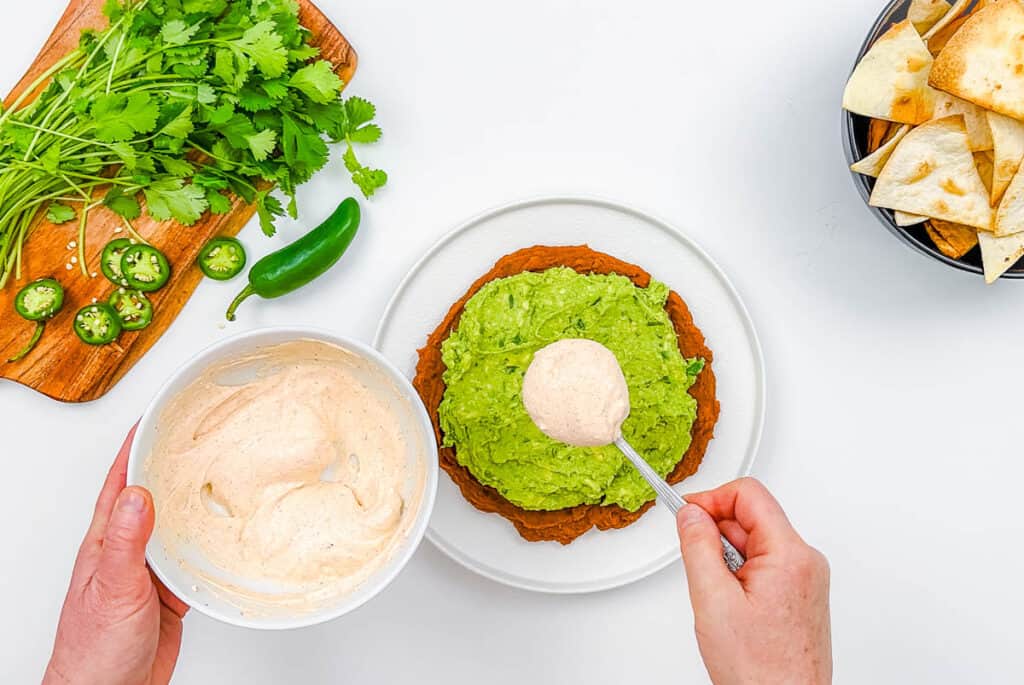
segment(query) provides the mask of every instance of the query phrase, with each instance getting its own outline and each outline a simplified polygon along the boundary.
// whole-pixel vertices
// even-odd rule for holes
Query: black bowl
[[[983,273],[980,249],[976,247],[959,259],[953,259],[941,253],[927,235],[924,224],[907,227],[898,227],[892,210],[868,206],[870,210],[891,233],[919,253],[958,269],[979,274]],[[867,138],[869,118],[844,111],[842,121],[844,147],[848,163],[852,164],[867,155]],[[905,19],[910,0],[893,0],[883,11],[871,29],[856,58],[855,66],[878,37],[894,24]],[[866,204],[875,182],[874,178],[851,172],[856,187]],[[1024,260],[1020,260],[1004,274],[1002,278],[1024,278]]]

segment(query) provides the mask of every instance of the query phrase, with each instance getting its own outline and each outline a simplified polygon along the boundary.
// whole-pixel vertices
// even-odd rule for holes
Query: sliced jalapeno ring
[[[23,288],[16,294],[15,309],[20,316],[30,321],[39,321],[51,318],[60,310],[63,304],[64,292],[63,288],[56,280],[45,278],[34,281]]]
[[[197,257],[197,263],[204,274],[211,279],[224,281],[229,280],[239,274],[243,269],[247,261],[245,249],[237,239],[228,237],[215,237],[207,242],[202,248]]]
[[[23,318],[36,323],[35,329],[27,345],[7,361],[11,363],[21,360],[32,351],[42,336],[45,326],[45,322],[55,316],[63,306],[64,294],[63,288],[55,279],[44,278],[35,281],[22,288],[16,296],[14,304],[16,312]]]
[[[102,272],[106,278],[116,285],[123,286],[127,285],[121,266],[122,257],[127,250],[133,246],[133,242],[129,239],[125,238],[121,238],[110,241],[105,247],[101,255],[100,263]]]
[[[154,309],[151,302],[141,291],[119,288],[112,293],[108,301],[109,305],[115,310],[120,321],[123,331],[136,331],[146,328],[152,321]]]
[[[129,247],[122,256],[121,267],[127,286],[145,292],[151,292],[159,289],[166,284],[170,276],[170,266],[165,256],[158,250],[150,245],[136,244]]]
[[[85,306],[77,312],[73,324],[74,331],[82,341],[91,345],[103,345],[115,341],[123,328],[117,313],[108,303],[97,303]]]

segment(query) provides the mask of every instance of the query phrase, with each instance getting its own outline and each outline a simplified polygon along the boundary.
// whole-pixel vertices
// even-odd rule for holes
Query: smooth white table
[[[700,242],[727,271],[748,303],[762,338],[769,371],[768,423],[755,472],[776,492],[800,530],[832,560],[836,682],[1009,682],[1024,664],[1018,617],[1024,613],[1019,512],[1021,399],[1018,388],[1024,330],[1024,282],[992,286],[916,255],[885,232],[859,200],[845,168],[839,134],[839,100],[851,60],[883,0],[830,3],[692,3],[531,0],[522,2],[322,0],[322,6],[358,48],[361,66],[351,90],[376,101],[386,137],[364,157],[389,169],[392,184],[366,208],[362,234],[337,271],[292,298],[246,305],[236,325],[219,323],[236,284],[205,283],[161,341],[108,396],[87,406],[60,405],[14,384],[0,383],[0,453],[3,465],[0,649],[4,683],[30,683],[42,673],[73,559],[102,478],[124,434],[163,379],[196,350],[237,330],[279,323],[318,324],[369,341],[388,296],[410,265],[449,227],[487,207],[534,195],[574,193],[608,197],[662,216]],[[318,628],[275,634],[248,632],[189,615],[177,683],[316,683],[519,683],[707,682],[696,645],[682,571],[677,567],[628,588],[591,596],[551,597],[508,589],[471,575],[426,543],[392,589],[350,617]],[[0,28],[0,81],[5,91],[22,73],[64,7],[61,0],[40,0],[8,9]],[[242,236],[255,254],[267,252],[316,222],[350,191],[338,161],[301,192],[301,225],[284,224],[279,239],[265,240],[253,225]]]

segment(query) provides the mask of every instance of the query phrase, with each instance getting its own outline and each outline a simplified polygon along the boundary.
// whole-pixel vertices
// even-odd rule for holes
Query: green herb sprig
[[[274,220],[285,213],[297,217],[296,190],[328,162],[328,141],[344,143],[343,163],[367,198],[387,182],[386,172],[364,166],[356,157],[353,144],[377,142],[381,135],[373,105],[359,97],[341,98],[342,81],[310,42],[309,32],[300,25],[296,0],[108,0],[103,8],[110,25],[103,31],[83,31],[78,47],[58,61],[0,115],[0,288],[13,273],[20,277],[22,246],[39,210],[53,223],[79,222],[79,264],[85,274],[85,230],[89,212],[101,204],[122,217],[129,228],[145,208],[151,217],[192,226],[205,212],[226,213],[232,209],[231,194],[256,205],[261,227],[269,236],[275,232]],[[270,192],[276,187],[285,195],[287,206]],[[41,88],[40,96],[27,102]]]

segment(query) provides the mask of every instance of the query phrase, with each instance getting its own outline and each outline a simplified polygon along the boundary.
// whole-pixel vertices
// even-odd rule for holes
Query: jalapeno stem
[[[42,335],[45,325],[45,321],[37,321],[35,330],[28,344],[22,350],[12,357],[8,359],[8,363],[13,363],[19,361],[30,353],[34,348],[40,339]]]
[[[227,321],[235,321],[235,312],[238,306],[246,299],[256,293],[252,285],[247,285],[232,302],[227,311],[226,315]]]

